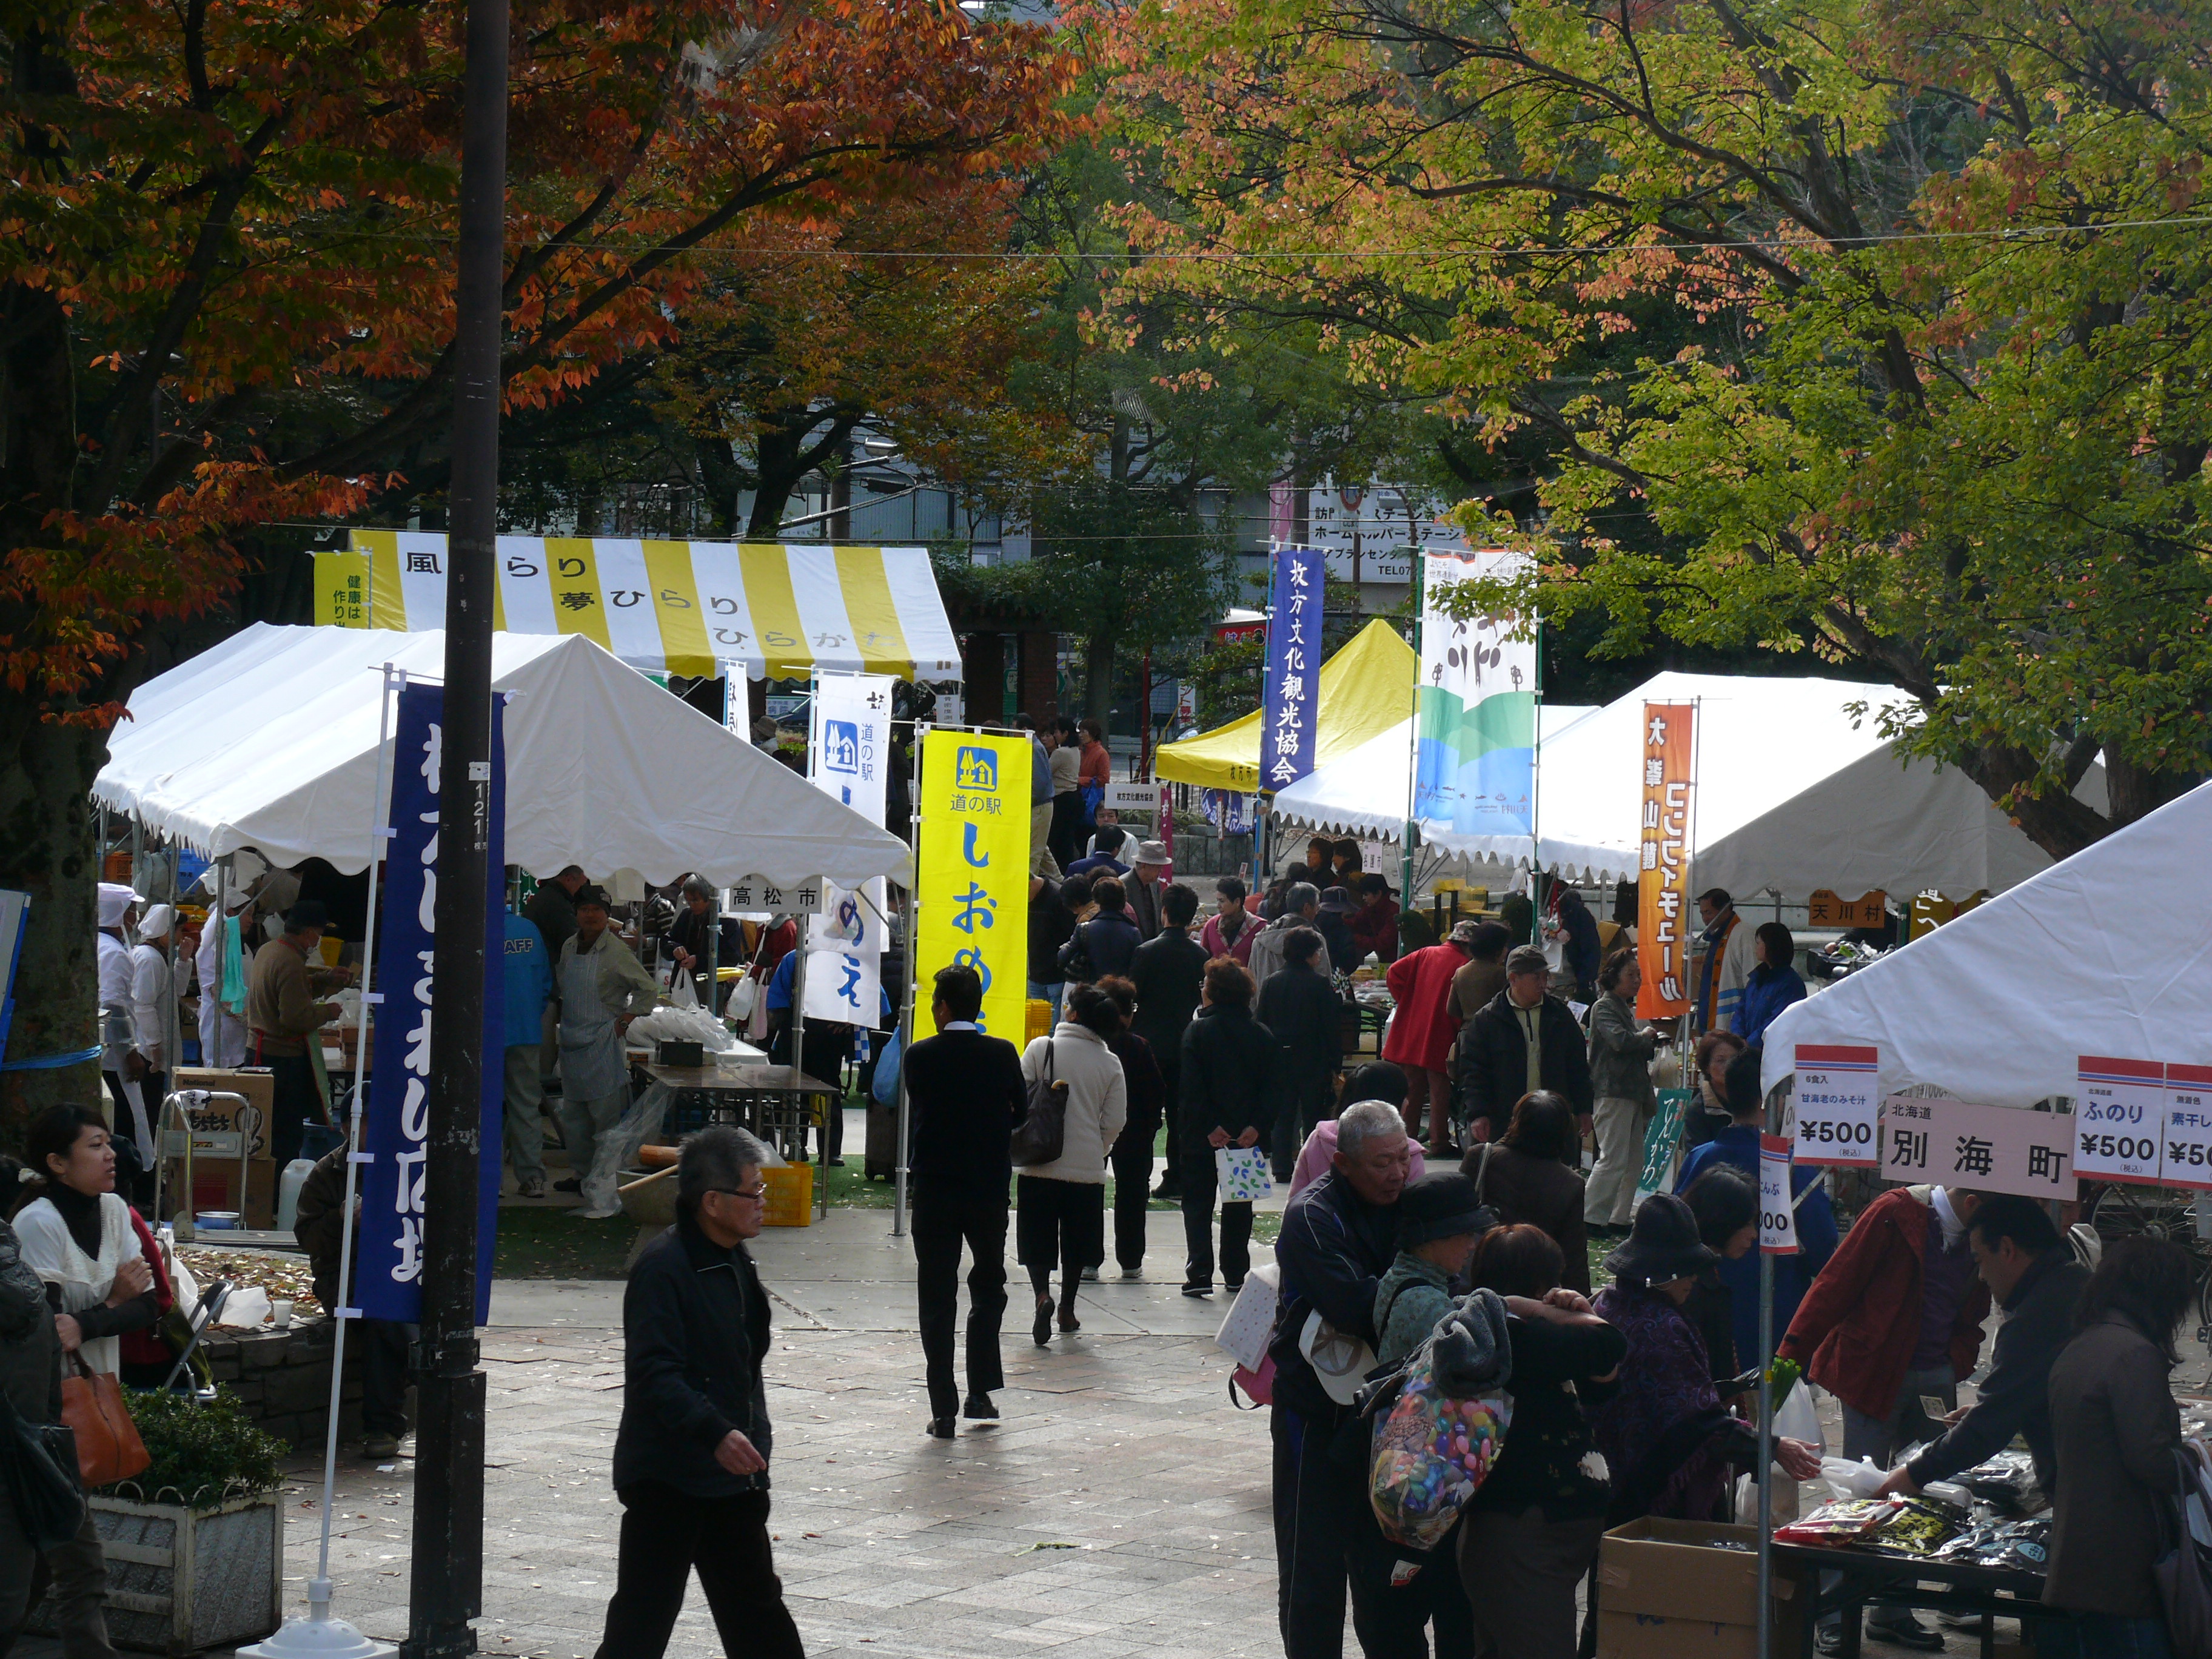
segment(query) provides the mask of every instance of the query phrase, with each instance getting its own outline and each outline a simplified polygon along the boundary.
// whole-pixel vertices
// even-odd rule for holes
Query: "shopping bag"
[[[4,1482],[0,1482],[0,1502],[9,1505],[25,1543],[40,1551],[53,1548],[76,1536],[84,1518],[84,1502],[78,1486],[73,1437],[66,1426],[29,1424],[19,1417],[4,1395],[0,1393],[0,1469],[4,1469]]]
[[[2181,1496],[2157,1498],[2163,1553],[2152,1565],[2164,1612],[2174,1659],[2212,1659],[2212,1563],[2211,1553],[2193,1537],[2205,1519],[2203,1494],[2189,1454],[2179,1450],[2174,1454],[2181,1476]]]
[[[1257,1374],[1266,1360],[1279,1303],[1279,1267],[1267,1262],[1251,1268],[1217,1333],[1215,1343],[1232,1358],[1243,1370]]]
[[[1259,1146],[1240,1147],[1231,1146],[1214,1149],[1218,1203],[1246,1202],[1269,1196],[1273,1189],[1272,1172],[1266,1151]]]
[[[1370,1477],[1370,1505],[1382,1531],[1395,1544],[1426,1551],[1442,1541],[1493,1467],[1511,1419],[1510,1399],[1504,1390],[1492,1390],[1466,1400],[1447,1397],[1437,1382],[1426,1345],[1410,1361],[1395,1405],[1376,1425]]]
[[[692,975],[688,969],[679,967],[674,971],[670,996],[671,1005],[678,1009],[693,1008],[698,1006],[698,1000]]]
[[[88,1488],[105,1486],[142,1474],[152,1462],[131,1416],[117,1377],[91,1371],[78,1352],[67,1355],[75,1372],[63,1380],[63,1421],[74,1432],[81,1482]]]

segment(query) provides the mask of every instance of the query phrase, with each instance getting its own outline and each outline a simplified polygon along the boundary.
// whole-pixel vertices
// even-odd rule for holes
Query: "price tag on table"
[[[2163,1152],[2163,1182],[2170,1186],[2212,1190],[2212,1066],[2170,1063],[2166,1066],[2166,1113]]]
[[[1878,1071],[1880,1054],[1875,1047],[1799,1044],[1794,1049],[1795,1158],[1799,1163],[1873,1168],[1880,1164]]]
[[[2154,1061],[2086,1055],[2079,1057],[2075,1173],[2084,1179],[2158,1184],[2162,1172],[2161,1141],[2170,1110],[2163,1064]]]
[[[1782,1137],[1762,1134],[1759,1168],[1759,1236],[1761,1250],[1766,1254],[1782,1255],[1799,1253],[1791,1180],[1792,1141]]]

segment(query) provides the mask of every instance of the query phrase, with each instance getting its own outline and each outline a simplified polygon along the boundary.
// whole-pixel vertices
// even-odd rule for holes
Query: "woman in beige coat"
[[[1036,1300],[1032,1340],[1040,1346],[1049,1345],[1055,1309],[1049,1282],[1055,1264],[1061,1269],[1061,1294],[1056,1314],[1062,1333],[1081,1328],[1073,1308],[1083,1268],[1100,1266],[1104,1255],[1104,1188],[1107,1155],[1127,1121],[1127,1095],[1122,1066],[1106,1041],[1121,1030],[1121,1017],[1112,998],[1092,984],[1069,988],[1065,1018],[1050,1035],[1030,1042],[1021,1060],[1026,1082],[1049,1079],[1067,1085],[1063,1148],[1057,1160],[1021,1169],[1016,1181],[1017,1260],[1028,1270]]]

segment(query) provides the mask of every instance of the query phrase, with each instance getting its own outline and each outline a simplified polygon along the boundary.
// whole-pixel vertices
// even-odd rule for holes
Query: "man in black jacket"
[[[1890,1474],[1880,1492],[1909,1496],[1985,1460],[2020,1434],[2032,1452],[2039,1483],[2047,1493],[2053,1488],[2056,1465],[2047,1385],[2051,1366],[2074,1334],[2072,1313],[2091,1273],[2077,1261],[2040,1203],[2014,1194],[1983,1197],[1966,1224],[1977,1269],[2005,1316],[1996,1334],[1990,1366],[1973,1406],[1959,1413],[1943,1435]]]
[[[990,1393],[1004,1385],[999,1335],[1006,1303],[1005,1249],[1010,1205],[1010,1137],[1026,1112],[1026,1091],[1015,1045],[977,1029],[983,988],[975,969],[955,964],[936,973],[932,1010],[938,1034],[914,1044],[904,1063],[911,1116],[912,1235],[916,1258],[919,1326],[927,1367],[931,1436],[952,1438],[957,1409],[972,1420],[998,1418]],[[963,1241],[972,1257],[966,1345],[967,1395],[963,1407],[954,1381],[954,1341],[959,1263]]]
[[[802,1659],[804,1650],[774,1569],[770,1537],[768,1464],[773,1445],[762,1367],[770,1334],[767,1297],[743,1242],[760,1232],[766,1188],[762,1172],[775,1154],[743,1130],[715,1126],[686,1139],[678,1165],[678,1223],[638,1255],[624,1296],[625,1396],[613,1459],[614,1486],[623,1506],[616,1593],[609,1606],[599,1659],[655,1659],[665,1651],[695,1565],[726,1652]]]
[[[1340,1115],[1333,1166],[1290,1201],[1276,1248],[1279,1273],[1278,1313],[1269,1352],[1276,1365],[1270,1421],[1279,1623],[1287,1659],[1341,1659],[1349,1552],[1356,1527],[1374,1524],[1360,1516],[1361,1483],[1331,1460],[1330,1443],[1352,1412],[1330,1395],[1303,1350],[1301,1337],[1311,1316],[1372,1349],[1378,1338],[1373,1322],[1378,1285],[1396,1252],[1396,1206],[1410,1167],[1410,1143],[1396,1108],[1372,1101],[1354,1103]],[[1354,1607],[1364,1649],[1385,1637],[1375,1609]]]
[[[1167,1106],[1164,1171],[1158,1197],[1179,1198],[1182,1189],[1179,1150],[1180,1053],[1183,1031],[1195,1015],[1203,984],[1207,954],[1189,932],[1199,906],[1195,891],[1178,884],[1168,887],[1160,899],[1162,929],[1133,952],[1129,975],[1135,988],[1138,1006],[1131,1028],[1149,1044],[1162,1074]]]
[[[1283,970],[1271,976],[1260,993],[1257,1017],[1274,1035],[1282,1050],[1284,1099],[1277,1113],[1270,1139],[1271,1162],[1276,1181],[1289,1182],[1304,1139],[1322,1116],[1331,1115],[1342,1053],[1341,1024],[1345,1006],[1314,961],[1324,943],[1316,929],[1297,927],[1285,935]]]
[[[1588,1134],[1594,1104],[1585,1034],[1565,1004],[1547,995],[1551,971],[1540,948],[1522,945],[1508,954],[1506,988],[1467,1021],[1456,1042],[1454,1058],[1458,1112],[1470,1144],[1484,1143],[1505,1132],[1514,1107],[1524,1095],[1542,1088],[1558,1092],[1571,1103],[1583,1133]]]

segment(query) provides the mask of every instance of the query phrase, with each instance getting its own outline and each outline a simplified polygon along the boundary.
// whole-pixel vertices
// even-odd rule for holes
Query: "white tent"
[[[1925,1085],[1964,1099],[2016,1107],[2074,1092],[2081,1054],[2212,1065],[2212,789],[2209,783],[1784,1012],[1768,1030],[1761,1078],[1770,1090],[1791,1073],[1796,1044],[1871,1044],[1879,1049],[1881,1093]]]
[[[720,885],[755,875],[787,886],[819,877],[848,886],[905,868],[905,844],[582,637],[495,634],[492,684],[506,693],[507,860],[543,875],[574,863],[599,875],[629,868],[659,884],[695,870]],[[256,625],[148,683],[131,699],[92,792],[100,802],[210,858],[253,847],[280,867],[319,856],[347,873],[369,862],[383,665],[433,681],[442,676],[443,634]]]
[[[1409,795],[1412,720],[1408,719],[1370,739],[1275,795],[1272,811],[1293,826],[1341,835],[1362,835],[1393,841],[1401,838]],[[1582,719],[1599,711],[1596,705],[1546,705],[1539,706],[1539,725],[1543,741],[1548,745]]]

